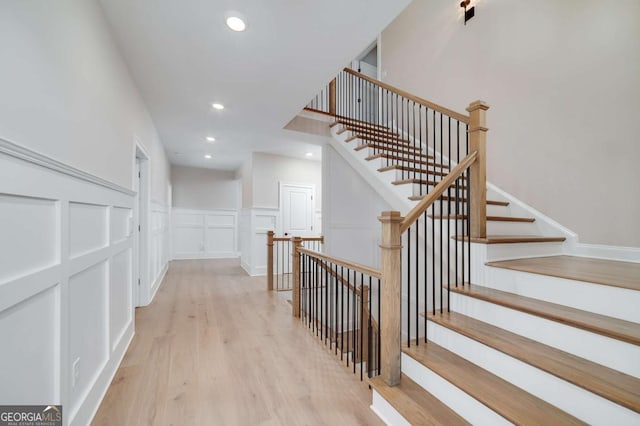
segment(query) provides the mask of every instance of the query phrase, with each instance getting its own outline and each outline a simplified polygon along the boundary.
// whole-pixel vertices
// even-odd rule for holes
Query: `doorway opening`
[[[149,263],[149,225],[150,201],[149,156],[139,142],[136,141],[135,145],[133,186],[136,193],[134,202],[133,217],[133,253],[133,299],[135,307],[145,306],[150,302]]]

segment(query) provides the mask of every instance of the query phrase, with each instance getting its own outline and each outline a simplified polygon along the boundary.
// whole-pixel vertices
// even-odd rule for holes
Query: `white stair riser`
[[[542,300],[629,321],[640,323],[640,292],[627,289],[548,276],[487,266],[483,266],[485,270],[485,278],[482,282],[488,287],[528,297]]]
[[[638,414],[617,404],[507,355],[437,324],[429,320],[427,332],[430,340],[473,363],[535,396],[590,424],[603,424],[628,425],[637,424]]]
[[[640,346],[635,345],[532,315],[463,295],[452,292],[450,304],[452,310],[542,343],[636,377],[640,377]]]
[[[559,242],[551,243],[525,243],[503,244],[486,244],[472,243],[472,258],[475,266],[477,261],[478,267],[473,268],[472,282],[477,283],[483,283],[487,282],[484,276],[484,263],[489,261],[533,257],[559,255],[563,254],[563,243]]]
[[[502,235],[537,235],[537,228],[535,222],[523,222],[501,221],[492,221],[488,220],[486,225],[487,231],[487,235],[499,236]],[[450,222],[449,227],[453,230],[457,224],[459,234],[463,234],[464,228],[467,224],[462,220],[451,220],[443,219],[442,221],[445,228],[447,227],[447,222]],[[435,210],[436,215],[440,215],[440,210],[438,206]],[[435,225],[439,228],[439,224]]]
[[[374,389],[372,393],[372,403],[371,408],[386,425],[393,426],[412,426],[391,404]]]
[[[453,410],[459,415],[472,424],[483,425],[511,425],[511,423],[469,395],[418,362],[408,355],[403,353],[401,358],[402,372]]]

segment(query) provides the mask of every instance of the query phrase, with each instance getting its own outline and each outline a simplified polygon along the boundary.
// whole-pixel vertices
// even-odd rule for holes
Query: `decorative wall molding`
[[[81,170],[58,161],[52,158],[7,140],[0,138],[0,153],[20,159],[39,166],[47,168],[53,171],[97,185],[132,196],[136,194],[133,190],[126,188],[104,179]]]
[[[90,424],[134,334],[133,277],[133,239],[132,218],[135,192],[128,190],[4,140],[0,140],[0,281],[0,341],[9,342],[0,353],[0,364],[11,367],[0,370],[0,401],[11,404],[40,404],[44,402],[65,405],[65,424],[76,425]],[[166,257],[160,256],[163,250],[157,249],[151,276],[158,284],[166,267]],[[161,238],[165,232],[162,226],[157,226],[157,235]]]

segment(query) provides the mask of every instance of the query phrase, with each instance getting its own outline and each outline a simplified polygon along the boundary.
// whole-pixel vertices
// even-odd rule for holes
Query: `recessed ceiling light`
[[[314,156],[313,155],[313,153],[312,152],[308,152],[304,155],[308,157]]]
[[[246,24],[243,19],[237,16],[231,16],[227,17],[226,22],[227,26],[232,30],[237,32],[241,32],[245,30],[246,28]]]
[[[224,105],[223,105],[219,103],[213,103],[212,106],[214,109],[219,110],[223,110],[225,108]]]
[[[213,157],[209,154],[205,154],[204,157],[206,159],[210,159]]]
[[[210,136],[206,137],[206,140],[209,142],[213,142],[217,139],[213,138],[215,137]]]

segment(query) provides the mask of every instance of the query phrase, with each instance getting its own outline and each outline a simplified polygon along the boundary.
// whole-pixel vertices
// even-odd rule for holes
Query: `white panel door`
[[[286,184],[281,185],[283,231],[285,236],[309,236],[314,234],[313,223],[314,219],[313,200],[315,189],[310,186],[301,186]]]

